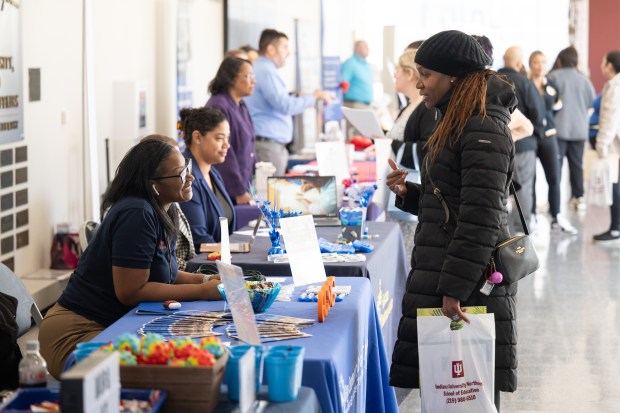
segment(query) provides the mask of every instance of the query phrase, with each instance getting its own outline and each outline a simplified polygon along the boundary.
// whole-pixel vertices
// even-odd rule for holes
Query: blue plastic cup
[[[239,359],[247,352],[250,347],[254,347],[256,360],[255,380],[256,384],[256,393],[259,393],[262,381],[263,365],[263,351],[262,346],[240,345],[230,347],[230,355],[227,364],[224,381],[228,387],[228,398],[233,401],[239,401]]]
[[[269,400],[275,402],[288,402],[296,400],[301,386],[303,367],[303,358],[305,350],[303,346],[273,346],[269,351],[265,358],[266,380],[267,379]]]

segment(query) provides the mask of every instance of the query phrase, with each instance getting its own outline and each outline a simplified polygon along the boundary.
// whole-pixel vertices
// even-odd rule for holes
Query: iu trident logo
[[[460,378],[464,377],[463,361],[453,361],[452,364],[452,377],[455,378]]]

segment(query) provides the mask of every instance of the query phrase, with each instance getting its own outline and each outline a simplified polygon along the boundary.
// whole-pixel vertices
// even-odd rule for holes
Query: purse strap
[[[457,220],[457,216],[455,212],[447,202],[443,196],[439,188],[435,184],[430,173],[429,165],[428,156],[426,156],[425,161],[425,168],[430,182],[433,189],[433,193],[435,197],[439,200],[443,207],[445,215],[444,226],[449,222],[450,214],[452,214],[456,223]],[[529,231],[518,199],[517,192],[512,181],[510,183],[510,190],[514,197],[516,203],[523,229],[525,234],[529,236]]]

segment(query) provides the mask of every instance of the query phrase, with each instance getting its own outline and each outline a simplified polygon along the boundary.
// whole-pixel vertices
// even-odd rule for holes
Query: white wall
[[[84,213],[82,171],[83,164],[82,121],[82,0],[29,0],[22,2],[22,34],[25,99],[27,95],[28,68],[41,68],[41,102],[24,103],[24,142],[28,147],[30,231],[30,245],[15,252],[15,271],[22,276],[50,265],[49,254],[54,225],[59,222],[82,223]],[[176,0],[108,0],[104,1],[94,0],[93,7],[94,86],[99,157],[99,179],[101,192],[105,189],[104,138],[112,136],[114,122],[113,109],[113,82],[119,80],[145,80],[147,84],[147,133],[157,132],[174,136],[176,115],[175,101],[176,73]],[[195,106],[202,106],[206,100],[206,84],[214,75],[223,54],[223,0],[193,0],[192,42],[194,49],[192,86]],[[61,124],[61,113],[65,113],[65,123]]]
[[[134,0],[130,1],[108,0],[104,2],[93,0],[93,41],[96,113],[100,172],[99,177],[100,188],[103,192],[107,185],[105,181],[105,153],[104,138],[111,138],[113,148],[117,146],[118,158],[141,136],[115,136],[114,129],[115,124],[114,113],[114,81],[146,81],[146,122],[145,135],[154,132],[156,127],[155,116],[155,101],[156,45],[153,40],[156,30],[155,12],[156,2],[149,0]],[[113,168],[117,165],[120,159],[114,159]],[[134,102],[123,102],[129,106]],[[110,174],[112,179],[114,173],[113,169]]]
[[[18,274],[26,274],[48,265],[53,225],[57,222],[78,222],[82,214],[83,205],[82,168],[81,162],[82,154],[82,113],[81,26],[82,14],[81,2],[74,0],[59,0],[52,2],[45,0],[29,0],[22,3],[22,30],[24,85],[28,82],[28,68],[41,68],[41,102],[24,102],[24,116],[25,142],[28,147],[29,232],[29,245],[15,252],[15,267]],[[63,110],[66,114],[66,124],[60,123]],[[26,87],[24,97],[28,96]]]

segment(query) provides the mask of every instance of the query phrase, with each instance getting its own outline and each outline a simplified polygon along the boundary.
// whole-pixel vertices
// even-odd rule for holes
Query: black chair
[[[88,220],[82,224],[79,230],[79,236],[80,244],[82,251],[84,251],[93,237],[99,225],[100,224],[94,221]]]

